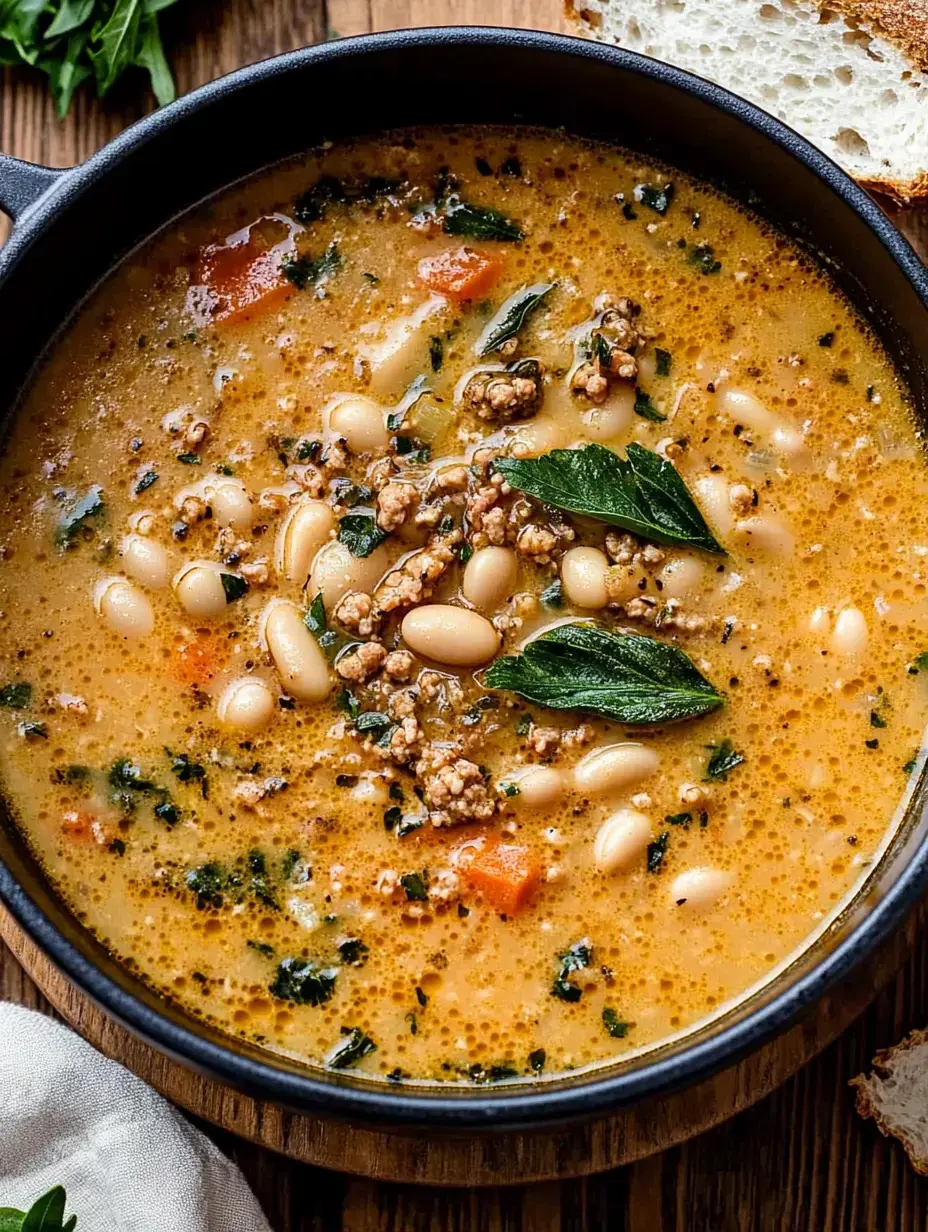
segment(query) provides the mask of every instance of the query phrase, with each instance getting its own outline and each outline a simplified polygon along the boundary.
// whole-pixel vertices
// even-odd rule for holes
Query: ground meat
[[[240,564],[239,573],[251,586],[262,586],[268,584],[270,576],[269,558],[263,557],[251,562]]]
[[[706,617],[700,615],[687,613],[681,609],[677,600],[671,599],[662,605],[655,599],[649,596],[640,596],[629,601],[624,608],[626,615],[633,620],[639,620],[656,628],[675,628],[684,632],[698,632],[705,628],[709,623]]]
[[[349,591],[340,601],[335,610],[334,614],[336,621],[359,636],[367,638],[373,636],[379,628],[380,618],[374,611],[374,604],[371,595],[364,592]]]
[[[350,455],[346,442],[342,437],[328,445],[322,456],[321,461],[322,468],[330,475],[342,472],[347,468],[350,460]]]
[[[380,669],[387,657],[387,652],[383,646],[375,642],[368,642],[359,646],[352,652],[339,660],[336,667],[338,674],[344,680],[359,684],[364,683]]]
[[[377,746],[377,750],[382,756],[390,758],[399,764],[404,765],[421,754],[424,744],[424,734],[416,718],[411,716],[402,720],[392,732],[389,745],[384,748]]]
[[[589,358],[575,370],[572,380],[572,390],[585,394],[589,400],[599,403],[605,399],[611,382],[615,380],[634,381],[639,373],[635,354],[643,339],[632,320],[638,309],[627,299],[616,300],[608,296],[601,296],[597,302],[606,305],[589,337]]]
[[[544,757],[552,756],[559,749],[561,742],[561,731],[555,728],[538,726],[533,723],[530,727],[526,739],[527,746],[539,756]]]
[[[426,702],[435,704],[439,710],[444,710],[451,706],[460,706],[463,702],[463,690],[458,679],[453,676],[447,676],[432,670],[424,670],[420,674],[417,681],[421,698]]]
[[[386,457],[377,460],[370,465],[366,474],[366,481],[373,491],[378,492],[397,474],[397,468],[392,457]]]
[[[512,490],[502,475],[497,472],[489,475],[487,480],[472,492],[466,502],[465,514],[470,530],[470,542],[475,549],[490,545],[501,546],[515,541],[521,528],[531,516],[531,504],[523,497],[513,497]]]
[[[428,888],[429,901],[436,905],[445,905],[456,900],[459,896],[460,886],[460,880],[458,874],[451,868],[441,869],[431,877]]]
[[[466,491],[470,478],[470,473],[468,467],[461,465],[455,465],[442,470],[435,478],[431,486],[430,493],[445,495]]]
[[[552,525],[543,525],[531,522],[520,531],[515,545],[519,552],[531,557],[539,564],[545,564],[551,561],[551,554],[558,548],[572,541],[575,537],[574,529],[564,524]]]
[[[320,471],[310,463],[297,463],[286,467],[286,478],[296,483],[300,489],[315,499],[320,499],[326,492],[326,483]]]
[[[384,674],[392,680],[405,681],[409,679],[415,663],[413,656],[407,650],[397,650],[388,654],[383,666]]]
[[[446,745],[435,742],[427,747],[415,768],[424,791],[424,801],[430,810],[430,818],[434,826],[452,825],[470,821],[487,821],[495,814],[497,804],[478,765],[460,756],[460,748],[456,745]]]
[[[414,522],[417,527],[430,529],[434,529],[442,519],[444,511],[440,504],[421,504],[417,510],[414,518]]]
[[[195,524],[205,518],[209,507],[205,500],[197,496],[188,496],[182,502],[179,513],[179,520],[189,526]]]
[[[398,721],[415,716],[419,694],[415,687],[411,687],[399,690],[391,695],[388,702],[388,711],[391,718]]]
[[[392,532],[404,523],[410,510],[418,503],[418,492],[413,484],[406,482],[396,482],[390,481],[382,488],[377,497],[377,523],[384,531]]]
[[[399,569],[391,571],[373,596],[374,620],[378,620],[385,615],[400,608],[413,606],[432,596],[435,584],[457,558],[455,549],[462,540],[461,532],[456,530],[447,535],[433,537],[425,548],[413,554]]]
[[[742,483],[731,485],[729,492],[729,506],[738,517],[744,517],[750,514],[756,502],[754,490]]]
[[[623,565],[658,564],[664,560],[666,554],[654,544],[644,544],[635,536],[629,533],[611,530],[606,535],[605,546],[606,552],[613,563]]]
[[[524,360],[504,370],[478,372],[468,382],[463,393],[463,403],[473,409],[480,418],[502,423],[529,417],[537,411],[541,401],[544,370],[536,360]]]

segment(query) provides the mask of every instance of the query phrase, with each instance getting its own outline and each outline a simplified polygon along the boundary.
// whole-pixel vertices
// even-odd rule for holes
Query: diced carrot
[[[291,287],[281,271],[281,244],[270,245],[265,231],[255,224],[230,237],[225,243],[207,245],[200,251],[196,279],[199,286],[205,289],[210,321],[230,323],[248,321],[259,311],[265,311],[285,299]]]
[[[437,256],[424,258],[419,262],[418,271],[420,281],[431,290],[457,302],[476,300],[487,293],[499,278],[503,268],[503,262],[499,259],[466,247],[449,250]]]
[[[494,909],[505,914],[513,913],[526,904],[539,882],[541,873],[540,867],[527,848],[512,844],[490,843],[477,853],[465,871],[467,877],[475,888],[479,890]]]
[[[61,827],[62,833],[68,838],[74,841],[87,841],[94,837],[94,824],[96,820],[93,816],[87,813],[78,811],[68,811],[62,816]]]
[[[176,648],[176,652],[171,664],[172,675],[181,682],[203,687],[216,672],[215,654],[209,638],[199,637],[195,640],[183,643]]]

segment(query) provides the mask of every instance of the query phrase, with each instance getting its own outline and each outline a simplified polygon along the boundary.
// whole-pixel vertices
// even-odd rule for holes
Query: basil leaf
[[[443,229],[447,234],[472,238],[480,240],[493,240],[518,242],[524,239],[524,234],[519,225],[494,208],[477,206],[461,200],[457,195],[452,194],[445,199],[443,210]]]
[[[342,1028],[343,1033],[346,1037],[343,1043],[336,1046],[326,1059],[329,1066],[339,1069],[353,1066],[376,1049],[376,1043],[359,1028]]]
[[[538,309],[548,294],[554,289],[555,283],[537,283],[530,286],[522,288],[507,299],[487,324],[475,344],[474,350],[477,357],[483,357],[498,349],[503,343],[517,335],[524,326],[529,316]]]
[[[280,267],[283,275],[301,291],[311,285],[319,290],[341,266],[342,260],[338,245],[333,241],[319,257],[311,258],[307,256],[289,257],[283,260]]]
[[[224,572],[220,572],[220,578],[225,596],[226,603],[229,604],[243,597],[250,588],[246,579],[235,574]]]
[[[152,90],[159,105],[165,105],[174,100],[176,92],[173,78],[164,53],[157,18],[153,16],[146,16],[141,24],[139,41],[133,63],[149,73]]]
[[[351,513],[342,518],[339,525],[338,540],[349,549],[352,555],[360,558],[367,557],[388,538],[388,534],[378,527],[372,514]]]
[[[307,628],[317,639],[327,631],[327,619],[322,595],[320,591],[314,598],[304,617],[304,622]]]
[[[662,422],[666,421],[667,417],[655,407],[649,395],[644,391],[639,388],[636,391],[636,396],[634,406],[635,413],[648,420],[654,422]]]
[[[499,458],[494,465],[512,486],[556,508],[590,517],[619,527],[655,542],[687,545],[724,555],[726,550],[715,539],[677,471],[659,455],[633,442],[626,447],[627,460],[595,442],[579,449],[555,450],[534,459]]]
[[[484,674],[484,684],[489,688],[513,691],[528,700],[550,708],[589,711],[628,724],[664,723],[703,715],[723,705],[723,698],[680,649],[645,636],[615,634],[596,626],[578,623],[560,626],[528,643],[521,655],[504,657],[491,664]]]

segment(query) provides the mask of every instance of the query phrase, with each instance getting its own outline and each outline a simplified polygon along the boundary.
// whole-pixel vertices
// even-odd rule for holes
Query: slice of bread
[[[928,3],[924,0],[830,0],[829,4],[808,0],[568,0],[584,34],[668,62],[716,82],[761,106],[803,134],[867,187],[886,193],[904,205],[928,195]]]
[[[883,1135],[897,1138],[902,1144],[915,1170],[922,1175],[928,1175],[928,1030],[915,1030],[894,1047],[879,1051],[872,1060],[873,1072],[869,1075],[861,1074],[851,1080],[850,1085],[856,1088],[857,1110],[863,1118],[873,1118]]]

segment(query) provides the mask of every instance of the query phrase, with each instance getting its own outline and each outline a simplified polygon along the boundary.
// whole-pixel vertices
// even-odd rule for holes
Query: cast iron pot
[[[637,55],[569,38],[504,30],[439,28],[328,43],[259,64],[212,83],[138,123],[81,166],[61,173],[0,156],[0,205],[16,219],[13,236],[0,254],[0,408],[8,418],[36,360],[93,286],[132,248],[185,209],[241,177],[325,139],[418,123],[528,123],[606,139],[650,155],[721,185],[816,253],[879,334],[910,386],[917,411],[928,419],[928,274],[881,211],[827,158],[764,112],[704,81]],[[178,1059],[249,1094],[297,1109],[365,1122],[451,1129],[512,1128],[583,1118],[695,1082],[732,1063],[786,1027],[840,981],[898,927],[928,881],[928,811],[920,782],[894,841],[864,889],[818,941],[772,982],[710,1025],[637,1059],[592,1072],[513,1087],[423,1090],[304,1068],[215,1032],[158,997],[111,959],[57,900],[7,817],[0,826],[0,897],[24,930],[77,986],[129,1029]]]

